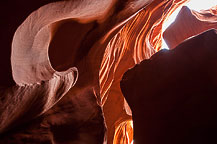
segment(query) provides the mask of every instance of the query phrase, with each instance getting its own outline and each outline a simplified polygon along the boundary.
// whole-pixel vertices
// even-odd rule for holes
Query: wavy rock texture
[[[174,48],[185,40],[195,35],[197,35],[209,29],[213,28],[217,29],[217,6],[210,8],[212,9],[206,10],[202,10],[198,12],[193,10],[190,10],[188,7],[184,6],[183,6],[174,22],[167,28],[163,34],[165,41],[170,49],[172,49]]]
[[[134,141],[138,144],[148,143],[149,144],[178,144],[182,143],[189,144],[195,143],[200,144],[209,143],[207,144],[216,143],[217,126],[216,122],[217,118],[217,86],[216,79],[217,51],[216,47],[217,43],[217,31],[213,29],[187,40],[172,50],[162,50],[153,55],[150,59],[143,61],[125,73],[121,82],[121,88],[124,95],[132,110],[134,126]]]
[[[182,5],[185,1],[178,1],[156,1],[152,2],[149,6],[142,10],[133,18],[112,38],[107,47],[103,58],[99,75],[100,79],[100,94],[102,101],[103,107],[106,123],[108,130],[108,138],[109,140],[113,139],[115,130],[122,122],[127,121],[131,118],[131,111],[128,105],[125,101],[120,88],[119,84],[123,74],[130,68],[141,61],[148,58],[161,48],[162,39],[162,35],[161,31],[163,22],[178,6]],[[114,111],[111,107],[115,107],[115,113]],[[123,143],[121,140],[119,143]]]
[[[179,6],[183,4],[187,0],[154,0],[87,0],[83,1],[79,0],[58,1],[46,0],[29,1],[25,0],[21,1],[16,0],[0,2],[5,9],[1,9],[1,17],[6,21],[0,22],[2,46],[3,50],[0,56],[0,65],[2,69],[0,77],[1,94],[0,133],[0,143],[77,143],[81,144],[112,143],[116,132],[118,137],[129,129],[129,134],[132,134],[132,128],[129,127],[119,133],[115,130],[126,124],[128,127],[131,119],[131,111],[122,94],[120,88],[119,83],[124,72],[141,61],[148,58],[161,48],[161,42],[162,38],[161,29],[163,21]],[[131,143],[132,137],[127,138],[124,134],[125,143]],[[121,139],[115,143],[122,143]]]

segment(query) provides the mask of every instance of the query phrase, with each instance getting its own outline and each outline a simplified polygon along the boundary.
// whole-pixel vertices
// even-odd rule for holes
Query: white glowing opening
[[[212,7],[217,5],[217,0],[190,0],[189,2],[184,5],[186,6],[190,9],[197,11],[210,9]],[[163,31],[164,32],[169,25],[174,22],[175,19],[177,15],[181,9],[181,7],[177,9],[173,12],[173,13],[163,25],[162,27]],[[165,49],[169,49],[166,43],[165,42],[163,38],[162,44],[162,48]]]

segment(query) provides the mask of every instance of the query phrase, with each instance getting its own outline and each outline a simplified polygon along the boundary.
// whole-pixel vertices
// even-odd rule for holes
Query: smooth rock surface
[[[217,30],[212,29],[188,40],[182,43],[172,50],[162,50],[153,55],[150,59],[143,61],[125,73],[120,85],[124,96],[132,110],[133,121],[134,125],[134,140],[136,144],[205,144],[212,144],[217,143],[216,135],[217,133],[217,84],[216,80],[217,64],[217,51],[216,47],[217,43]]]

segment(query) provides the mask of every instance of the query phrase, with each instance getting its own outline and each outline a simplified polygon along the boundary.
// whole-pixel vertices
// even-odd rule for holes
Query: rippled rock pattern
[[[178,7],[185,3],[188,0],[67,0],[63,1],[53,0],[37,0],[31,1],[23,0],[1,1],[2,8],[0,12],[1,19],[0,26],[1,31],[0,35],[1,43],[0,64],[1,69],[0,82],[0,143],[44,143],[67,144],[79,144],[124,143],[129,144],[132,140],[132,127],[131,122],[132,118],[131,105],[125,100],[120,88],[120,81],[124,73],[131,68],[145,59],[149,59],[152,55],[161,49],[162,37],[162,25],[165,19]]]

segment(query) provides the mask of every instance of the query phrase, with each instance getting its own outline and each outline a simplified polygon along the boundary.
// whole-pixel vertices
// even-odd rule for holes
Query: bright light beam
[[[190,0],[189,2],[184,5],[191,9],[197,11],[210,9],[212,7],[217,5],[217,0]],[[169,25],[173,23],[176,17],[181,9],[182,8],[177,8],[179,9],[176,9],[173,13],[163,25],[162,27],[163,33]],[[163,38],[162,43],[162,48],[165,49],[169,49],[165,41],[164,40]]]

